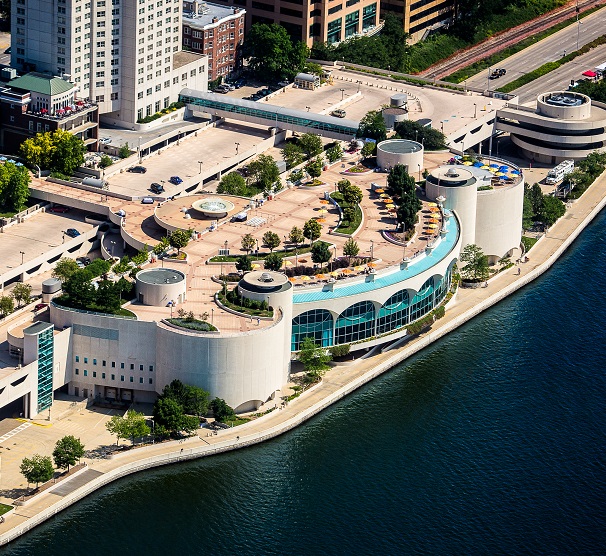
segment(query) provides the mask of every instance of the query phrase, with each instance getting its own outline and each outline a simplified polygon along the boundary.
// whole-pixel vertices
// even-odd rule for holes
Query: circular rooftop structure
[[[398,164],[408,166],[410,172],[417,171],[418,167],[424,168],[423,158],[424,148],[422,144],[415,141],[404,139],[394,139],[384,141],[378,144],[377,149],[377,161],[380,168],[388,169]]]
[[[537,106],[541,115],[566,120],[581,120],[589,118],[591,113],[591,99],[587,96],[583,94],[570,91],[555,91],[541,94],[537,98]]]
[[[227,214],[234,210],[235,206],[233,202],[217,197],[211,198],[203,198],[192,203],[191,207],[195,210],[202,213],[206,216],[221,218],[227,216]]]
[[[433,170],[427,177],[427,181],[433,184],[448,187],[455,187],[466,186],[474,184],[477,180],[472,171],[463,166],[458,165],[456,166],[450,166],[445,170],[443,166]]]
[[[136,286],[137,300],[144,305],[161,306],[166,306],[171,302],[176,305],[185,301],[186,283],[186,278],[184,273],[180,271],[168,268],[152,268],[154,269],[143,270],[136,274]]]
[[[273,293],[285,290],[290,288],[291,284],[284,274],[278,272],[263,270],[265,271],[254,271],[246,273],[241,280],[239,285],[248,291],[262,293],[260,292]]]

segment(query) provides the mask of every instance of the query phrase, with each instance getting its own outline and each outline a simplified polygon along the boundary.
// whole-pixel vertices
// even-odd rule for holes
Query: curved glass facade
[[[291,346],[292,351],[297,351],[305,337],[312,337],[319,346],[328,347],[333,345],[348,344],[394,331],[426,315],[442,302],[451,287],[452,264],[442,279],[432,277],[427,280],[411,300],[407,289],[402,289],[391,296],[377,312],[372,301],[359,302],[350,306],[334,321],[331,313],[324,309],[311,310],[301,314],[293,319]]]
[[[324,348],[333,345],[333,319],[332,315],[329,311],[322,309],[308,311],[294,318],[292,323],[291,350],[297,352],[300,348],[300,343],[307,337],[313,338],[316,343]]]

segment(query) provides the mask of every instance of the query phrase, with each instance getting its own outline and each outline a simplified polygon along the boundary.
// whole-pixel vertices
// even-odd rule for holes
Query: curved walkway
[[[154,445],[127,452],[110,460],[90,462],[88,469],[75,476],[80,479],[64,481],[60,492],[47,491],[34,498],[30,503],[7,516],[5,522],[0,525],[0,545],[8,543],[102,486],[120,477],[152,467],[203,457],[256,444],[292,429],[361,386],[442,337],[517,290],[529,283],[551,267],[580,233],[587,226],[606,204],[606,172],[588,190],[531,250],[531,262],[521,264],[519,276],[515,267],[494,277],[486,288],[460,291],[449,307],[445,317],[436,323],[432,330],[401,348],[386,352],[345,367],[336,367],[327,373],[323,382],[289,404],[282,410],[277,410],[257,420],[208,438],[194,437],[182,443],[172,442]]]

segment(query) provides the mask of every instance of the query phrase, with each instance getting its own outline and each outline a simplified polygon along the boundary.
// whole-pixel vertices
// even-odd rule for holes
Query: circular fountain
[[[234,210],[235,206],[232,202],[219,198],[205,198],[196,201],[191,205],[193,209],[203,214],[208,217],[217,218],[223,218],[230,212]]]

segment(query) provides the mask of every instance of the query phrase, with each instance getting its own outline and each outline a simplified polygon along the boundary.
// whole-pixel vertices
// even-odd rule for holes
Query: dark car
[[[244,78],[240,78],[235,81],[234,86],[237,88],[239,88],[246,85],[246,81]]]
[[[69,211],[69,209],[68,207],[60,206],[55,206],[51,208],[50,211],[57,213],[65,213]]]
[[[80,262],[85,265],[83,266],[89,266],[87,265],[91,264],[91,259],[88,257],[80,257],[76,259],[78,263],[79,262]]]
[[[503,68],[500,68],[495,71],[501,76],[502,76],[506,74],[507,70]]]
[[[150,189],[153,193],[158,194],[164,192],[164,187],[160,184],[155,182],[151,184]]]
[[[45,303],[41,303],[36,305],[35,304],[34,311],[39,311],[44,309],[49,306]]]
[[[74,238],[80,236],[81,234],[79,231],[73,228],[70,228],[65,231],[65,234],[72,238]]]
[[[178,185],[182,183],[184,181],[178,176],[172,176],[171,178],[170,176],[169,182],[175,185]]]
[[[143,166],[135,166],[133,167],[128,169],[127,171],[133,173],[139,173],[143,174],[146,173],[147,169]]]

